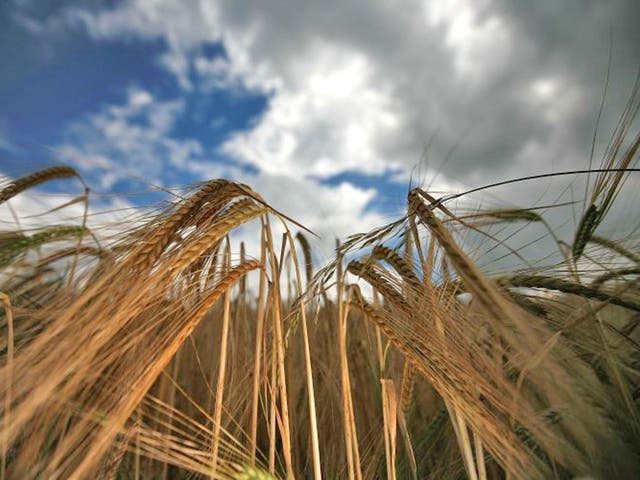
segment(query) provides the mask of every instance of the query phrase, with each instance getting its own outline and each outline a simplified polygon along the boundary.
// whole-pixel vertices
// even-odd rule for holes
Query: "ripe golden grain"
[[[74,177],[80,178],[76,170],[69,166],[53,166],[35,172],[19,178],[9,183],[9,185],[0,190],[0,204],[10,199],[20,193],[28,189],[48,181],[55,179],[60,179]]]

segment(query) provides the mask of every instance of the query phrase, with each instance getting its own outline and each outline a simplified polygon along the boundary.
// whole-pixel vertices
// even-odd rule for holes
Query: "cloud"
[[[285,176],[277,176],[266,174],[260,174],[243,178],[275,208],[300,221],[306,226],[331,243],[337,238],[343,238],[355,232],[367,231],[387,220],[375,211],[368,211],[367,208],[377,193],[375,189],[361,189],[346,181],[334,186],[321,185],[311,180],[292,180]]]
[[[240,161],[249,163],[264,171],[299,178],[312,177],[325,178],[347,171],[353,171],[365,174],[381,174],[394,167],[394,162],[383,155],[385,140],[402,135],[401,112],[391,103],[393,99],[380,88],[373,88],[370,67],[365,56],[352,54],[343,54],[338,47],[324,46],[323,56],[303,80],[304,85],[297,89],[278,93],[272,98],[268,109],[253,129],[235,134],[222,145],[221,150],[228,155]]]
[[[247,170],[232,164],[223,164],[209,160],[211,152],[195,139],[176,138],[172,135],[174,125],[184,114],[184,102],[180,100],[159,100],[148,91],[131,86],[123,103],[102,106],[98,111],[71,125],[65,135],[66,140],[53,149],[61,162],[71,163],[79,168],[90,185],[104,191],[111,191],[118,183],[134,178],[143,184],[165,185],[173,178],[179,179],[174,183],[183,184],[186,173],[195,181],[223,177],[246,183],[263,196],[268,203],[312,230],[323,238],[314,245],[328,257],[332,252],[335,238],[342,238],[356,231],[366,231],[385,220],[381,215],[368,208],[377,191],[371,188],[363,189],[346,182],[331,186],[322,184],[311,178],[295,178],[265,170]],[[254,229],[239,236],[243,241],[255,243],[260,236]]]
[[[617,94],[609,100],[611,111],[621,111],[625,89],[639,62],[635,46],[640,40],[632,19],[640,7],[620,0],[593,8],[571,8],[550,1],[525,6],[486,1],[424,2],[407,0],[402,8],[384,1],[369,2],[365,8],[353,1],[305,2],[294,9],[281,2],[213,2],[193,0],[178,5],[169,1],[127,0],[116,7],[95,12],[72,8],[66,15],[83,25],[94,38],[113,39],[123,36],[165,40],[169,48],[161,60],[184,87],[231,88],[235,85],[269,95],[268,109],[249,131],[237,133],[222,146],[223,153],[267,172],[301,178],[326,177],[352,170],[369,175],[410,169],[417,161],[427,138],[436,135],[430,151],[431,162],[438,163],[453,146],[457,146],[453,159],[444,168],[446,175],[467,182],[530,168],[534,161],[539,170],[585,164],[606,71],[609,27],[614,24],[614,68],[612,78]],[[206,59],[198,52],[202,44],[221,41],[226,51],[226,58]],[[572,19],[572,28],[566,28],[566,18]]]
[[[126,99],[123,104],[103,106],[98,112],[89,114],[83,119],[72,124],[65,133],[65,141],[55,147],[55,154],[62,161],[74,163],[88,174],[99,180],[99,188],[106,190],[112,189],[115,183],[128,177],[142,178],[146,182],[160,185],[166,183],[167,177],[172,172],[192,173],[192,167],[200,164],[205,161],[205,151],[199,140],[188,138],[176,138],[172,136],[172,130],[177,120],[184,110],[184,103],[181,99],[167,100],[159,100],[146,90],[133,87],[128,90]]]
[[[94,13],[89,10],[74,8],[67,9],[64,14],[68,22],[83,24],[94,37],[108,39],[124,35],[139,38],[161,38],[167,41],[172,48],[178,50],[184,50],[195,46],[202,42],[214,40],[219,35],[217,7],[214,2],[188,0],[178,3],[167,1],[124,1],[114,8],[107,8]]]
[[[623,107],[640,62],[637,49],[640,38],[635,19],[640,18],[640,3],[618,0],[589,6],[551,1],[509,3],[485,0],[426,1],[408,0],[401,5],[381,0],[363,3],[350,0],[291,4],[274,0],[223,2],[203,0],[126,0],[108,8],[67,7],[62,16],[70,27],[83,29],[97,41],[163,41],[167,50],[155,60],[173,73],[182,90],[205,95],[214,90],[260,93],[269,99],[265,110],[245,131],[233,132],[218,148],[217,154],[257,172],[247,179],[258,190],[272,192],[274,203],[296,210],[299,205],[286,195],[316,193],[328,202],[347,193],[322,181],[349,171],[405,182],[429,142],[424,170],[446,185],[476,186],[511,177],[586,167],[609,56],[609,31],[613,31],[611,81],[596,151],[596,162]],[[184,107],[181,100],[158,100],[138,107],[131,98],[119,109],[105,109],[89,119],[87,128],[79,125],[67,144],[69,154],[99,164],[112,156],[121,158],[126,172],[134,175],[144,170],[150,180],[158,180],[165,168],[187,169],[203,177],[230,172],[204,160],[207,153],[196,140],[172,138],[171,126]],[[495,191],[503,198],[526,207],[543,197],[539,182]],[[354,223],[369,211],[372,200],[368,189],[354,186],[355,207],[331,206],[348,209],[349,220],[337,219],[338,224]],[[225,54],[212,58],[203,53],[203,45],[221,44]],[[310,213],[323,201],[300,210],[313,223],[323,224]],[[230,173],[246,177],[241,167]]]
[[[457,77],[472,85],[485,84],[493,80],[508,67],[516,34],[508,23],[507,19],[490,11],[488,2],[477,2],[473,4],[463,0],[457,0],[448,2],[430,2],[426,4],[426,20],[432,28],[442,27],[445,31],[444,44],[451,52],[452,56],[453,70]]]

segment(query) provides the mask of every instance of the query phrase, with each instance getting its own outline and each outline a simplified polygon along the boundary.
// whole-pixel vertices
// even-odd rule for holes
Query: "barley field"
[[[630,131],[639,103],[637,94],[625,112],[600,165],[589,166],[588,196],[576,207],[579,213],[570,238],[561,238],[544,218],[548,208],[455,209],[451,196],[438,200],[419,187],[408,192],[405,216],[375,230],[339,241],[332,261],[318,266],[309,240],[314,234],[269,205],[251,187],[219,178],[193,186],[180,198],[141,215],[131,224],[96,230],[86,216],[68,224],[42,224],[34,228],[0,232],[0,479],[380,479],[640,479],[640,332],[640,245],[634,232],[622,238],[600,235],[599,229],[637,163],[640,134]],[[0,204],[52,181],[77,182],[80,175],[70,166],[54,166],[0,184]],[[531,262],[509,243],[509,230],[534,228],[543,228],[555,248],[546,264]],[[518,262],[496,274],[482,265],[467,240],[477,237],[507,250]],[[233,231],[252,224],[258,251],[249,252]],[[73,203],[91,202],[88,190]]]

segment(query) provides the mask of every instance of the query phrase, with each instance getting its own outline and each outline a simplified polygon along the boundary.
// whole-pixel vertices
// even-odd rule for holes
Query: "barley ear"
[[[598,225],[601,216],[599,211],[595,204],[592,204],[584,214],[578,226],[572,248],[572,253],[575,261],[583,254],[586,245]]]
[[[0,190],[0,204],[8,200],[22,192],[32,187],[54,179],[68,178],[75,177],[80,178],[76,170],[69,166],[53,166],[27,175],[19,178],[13,181],[7,186]]]

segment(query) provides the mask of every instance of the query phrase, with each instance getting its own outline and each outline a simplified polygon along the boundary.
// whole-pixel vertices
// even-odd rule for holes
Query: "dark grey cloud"
[[[351,2],[307,2],[293,10],[285,2],[267,2],[259,6],[238,2],[222,5],[220,15],[223,30],[252,33],[246,50],[252,60],[292,85],[305,70],[305,61],[313,72],[314,46],[326,41],[346,51],[361,52],[373,66],[368,81],[391,98],[401,116],[402,128],[374,139],[379,156],[408,166],[418,161],[424,142],[434,134],[435,140],[429,157],[435,166],[453,146],[457,145],[453,159],[444,167],[444,173],[461,180],[512,172],[537,165],[539,170],[574,167],[586,163],[605,82],[610,44],[612,50],[609,94],[606,103],[606,114],[600,132],[603,143],[623,107],[640,63],[640,39],[636,25],[640,15],[638,2],[485,2],[454,5],[438,24],[429,24],[422,3],[405,1],[402,6],[385,2],[370,2],[366,11]],[[455,62],[463,55],[470,56],[471,65],[461,74]],[[315,138],[307,138],[299,154],[313,155]],[[468,25],[457,26],[464,15],[469,15]],[[450,40],[456,28],[459,41]]]

